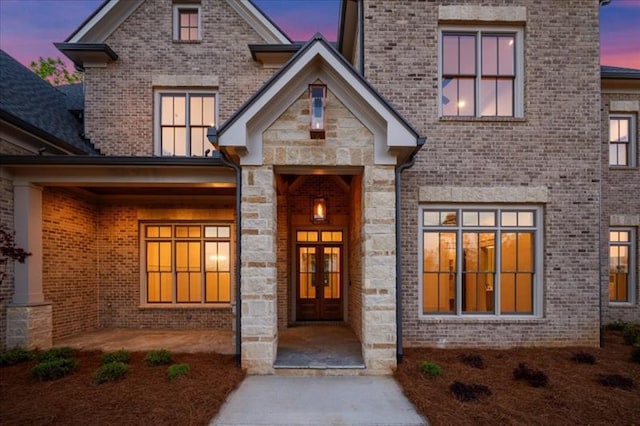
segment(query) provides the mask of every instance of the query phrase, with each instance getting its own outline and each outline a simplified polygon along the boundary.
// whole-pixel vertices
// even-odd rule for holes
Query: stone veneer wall
[[[603,325],[616,321],[635,322],[640,322],[640,251],[639,247],[640,233],[640,160],[638,146],[640,139],[640,127],[638,123],[640,112],[640,91],[633,93],[617,93],[610,91],[603,91],[602,98],[602,118],[601,122],[602,136],[602,240],[601,248],[602,262],[602,273],[601,277],[602,289],[602,313]],[[635,270],[635,281],[632,285],[635,290],[635,300],[628,304],[609,304],[609,252],[608,247],[610,226],[621,226],[635,230],[636,243]],[[636,122],[635,132],[636,148],[635,167],[625,168],[609,167],[609,117],[610,113],[634,114]]]
[[[220,220],[229,221],[234,219],[233,209],[213,204],[196,209],[180,205],[148,205],[107,203],[100,205],[98,223],[98,249],[99,325],[103,328],[121,327],[126,328],[218,328],[231,329],[233,320],[231,306],[186,308],[176,307],[141,307],[141,285],[139,220],[173,221],[178,220],[215,221]],[[232,241],[231,254],[235,249],[235,245]],[[236,234],[232,227],[232,237]],[[236,282],[232,275],[232,283]]]
[[[228,119],[230,115],[264,83],[274,70],[263,67],[252,59],[248,46],[265,42],[224,0],[205,0],[193,2],[201,5],[202,40],[195,43],[173,42],[173,6],[176,2],[169,0],[145,1],[105,42],[118,54],[119,59],[103,68],[86,67],[85,72],[85,132],[104,155],[153,156],[154,79],[157,87],[202,90],[213,90],[217,92],[218,125]]]
[[[43,290],[45,301],[52,304],[53,341],[81,332],[97,328],[98,324],[98,288],[97,283],[98,263],[96,242],[97,238],[98,217],[95,205],[83,194],[74,193],[70,190],[59,188],[45,188],[43,192],[43,210],[42,214],[43,226]]]
[[[308,99],[305,91],[263,134],[263,166],[243,166],[242,230],[243,234],[242,273],[243,350],[242,355],[243,366],[251,373],[271,373],[277,347],[276,299],[277,295],[276,242],[277,228],[274,166],[285,165],[328,167],[341,165],[363,167],[362,204],[362,294],[362,340],[365,363],[371,373],[388,373],[396,366],[395,347],[395,223],[394,166],[375,166],[373,152],[373,136],[332,93],[329,86],[326,110],[327,125],[326,140],[309,140],[308,119]]]
[[[448,1],[397,1],[390,8],[386,0],[364,0],[365,76],[427,140],[412,168],[403,173],[402,196],[403,336],[406,345],[437,345],[440,341],[449,346],[576,345],[598,345],[599,270],[598,265],[600,150],[600,109],[598,33],[598,2],[521,0],[513,1],[478,0],[472,4],[484,7],[473,10],[488,15],[492,6],[526,6],[526,23],[521,23],[524,33],[524,118],[438,118],[438,45],[439,5],[459,5]],[[420,188],[440,186],[476,188],[512,187],[514,194],[529,186],[548,188],[548,199],[544,206],[543,303],[543,318],[518,320],[482,320],[470,318],[424,319],[419,318],[418,221],[419,206],[430,204],[430,200],[418,201]],[[468,21],[469,26],[492,26],[492,22]],[[488,197],[474,202],[496,203],[500,200]]]

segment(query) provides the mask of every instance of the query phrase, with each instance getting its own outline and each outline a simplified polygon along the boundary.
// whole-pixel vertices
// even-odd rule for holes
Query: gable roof
[[[0,118],[66,151],[78,154],[97,154],[98,152],[90,142],[82,137],[83,129],[82,122],[68,108],[68,102],[77,103],[76,95],[67,95],[45,81],[18,62],[5,52],[0,49]],[[63,90],[78,91],[77,87]]]
[[[306,44],[277,72],[234,113],[216,132],[220,145],[237,149],[241,156],[241,164],[259,164],[262,160],[261,156],[262,150],[261,142],[257,140],[262,131],[300,96],[301,90],[318,78],[324,81],[343,104],[356,115],[359,120],[374,133],[374,138],[376,162],[382,164],[395,164],[400,159],[406,158],[417,147],[424,143],[424,138],[420,137],[416,129],[360,74],[353,67],[321,34],[317,34]]]
[[[105,0],[96,11],[83,22],[64,42],[70,43],[102,43],[146,0]],[[277,43],[288,44],[292,42],[283,31],[249,0],[225,0],[267,43]]]

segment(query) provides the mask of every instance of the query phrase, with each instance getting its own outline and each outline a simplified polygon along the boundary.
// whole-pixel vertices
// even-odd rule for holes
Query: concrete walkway
[[[317,377],[275,376],[248,376],[235,392],[230,395],[211,425],[402,425],[427,425],[426,421],[416,412],[412,404],[406,399],[397,383],[390,377],[366,376],[329,376]]]

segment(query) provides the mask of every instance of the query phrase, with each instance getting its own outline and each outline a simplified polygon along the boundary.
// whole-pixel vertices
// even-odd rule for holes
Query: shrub
[[[145,357],[145,361],[150,365],[167,365],[172,363],[172,355],[169,351],[164,349],[154,350],[149,351]]]
[[[125,363],[121,361],[111,361],[113,362],[103,364],[96,372],[95,377],[96,383],[101,384],[110,381],[115,381],[120,379],[126,376],[129,371],[130,367]]]
[[[578,352],[571,358],[574,362],[582,364],[595,364],[596,360],[595,356],[589,353],[585,352]]]
[[[640,363],[640,347],[634,347],[631,353],[631,356],[630,360],[635,363]]]
[[[38,352],[35,354],[35,358],[38,362],[42,362],[60,359],[70,359],[74,357],[75,352],[72,348],[68,347],[61,347],[57,348],[53,348],[43,352]]]
[[[630,345],[634,344],[639,337],[640,339],[640,324],[629,323],[624,326],[622,333],[623,339],[625,344]]]
[[[479,355],[473,354],[469,355],[463,354],[459,356],[459,358],[462,363],[471,367],[479,369],[483,369],[485,368],[483,358]]]
[[[185,376],[190,370],[190,368],[188,364],[175,364],[170,366],[167,371],[168,377],[170,381],[173,381],[178,378],[182,376]]]
[[[123,349],[117,351],[105,353],[102,357],[102,364],[104,365],[116,362],[119,362],[127,364],[129,363],[131,355],[129,351]]]
[[[437,363],[433,362],[432,362],[425,361],[421,362],[420,367],[421,371],[428,375],[430,377],[436,377],[441,376],[442,372],[442,369]]]
[[[454,383],[450,385],[450,390],[456,399],[462,402],[466,402],[473,401],[477,400],[481,395],[491,395],[492,393],[490,389],[487,386],[479,384],[466,384],[458,381],[454,381]]]
[[[519,363],[518,367],[514,370],[513,375],[515,380],[524,380],[528,382],[530,386],[535,387],[545,387],[548,383],[548,378],[545,373],[540,370],[536,370],[528,368],[525,363]]]
[[[625,390],[629,390],[633,389],[634,385],[633,379],[629,377],[623,376],[616,374],[611,375],[607,375],[600,374],[598,377],[598,382],[604,386],[619,388]]]
[[[77,367],[77,361],[72,358],[55,358],[43,361],[42,361],[35,365],[31,372],[33,376],[41,380],[53,380],[61,378],[73,372]]]
[[[619,320],[615,320],[615,321],[606,325],[605,327],[610,330],[618,331],[622,331],[626,324],[624,321]]]
[[[0,366],[9,366],[17,364],[31,359],[31,353],[25,349],[17,348],[7,350],[0,352]]]

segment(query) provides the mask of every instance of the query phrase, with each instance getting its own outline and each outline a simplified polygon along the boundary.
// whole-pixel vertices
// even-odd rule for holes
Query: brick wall
[[[524,27],[524,118],[497,120],[475,119],[439,119],[437,111],[437,63],[438,5],[445,2],[396,1],[391,8],[387,1],[364,0],[365,76],[428,140],[418,156],[415,166],[403,174],[401,213],[402,217],[403,317],[405,343],[411,345],[433,345],[443,342],[451,346],[479,346],[598,344],[598,252],[598,235],[600,107],[599,85],[598,18],[597,2],[567,1],[477,1],[472,4],[499,6],[510,5],[526,6],[526,23]],[[542,186],[548,189],[548,201],[544,206],[543,319],[530,321],[476,321],[469,319],[426,321],[418,319],[418,208],[419,191],[422,186],[511,187]]]
[[[86,99],[85,104],[85,117],[86,133],[104,155],[132,155],[136,156],[153,155],[153,78],[161,75],[182,76],[205,76],[210,80],[217,80],[218,84],[197,88],[218,90],[219,124],[225,121],[272,73],[274,69],[265,69],[251,59],[248,43],[265,43],[244,20],[224,1],[214,0],[201,1],[202,27],[202,41],[198,43],[177,43],[172,40],[172,7],[174,2],[170,0],[145,1],[105,42],[118,54],[119,59],[103,68],[87,68],[85,72]]]
[[[97,328],[98,324],[98,301],[97,270],[98,264],[96,240],[97,228],[97,210],[92,202],[86,201],[86,196],[65,189],[47,188],[43,191],[43,292],[46,301],[52,304],[53,341],[81,332]]]
[[[640,92],[632,93],[626,93],[614,90],[603,91],[602,98],[602,118],[601,122],[602,130],[602,219],[602,274],[601,278],[602,288],[602,318],[605,325],[614,321],[640,322],[640,252],[638,245],[640,218],[640,186],[640,159],[636,148],[636,167],[624,168],[609,168],[609,113],[617,113],[632,114],[636,121],[635,133],[636,147],[640,138],[640,133],[638,123],[638,111],[619,110],[611,106],[612,102],[629,101],[640,103]],[[636,240],[635,265],[635,282],[631,285],[635,292],[635,299],[629,304],[609,304],[609,251],[608,246],[610,225],[622,225],[635,231]],[[615,215],[636,218],[626,223],[616,223],[611,219]]]
[[[98,275],[99,299],[99,326],[105,328],[119,327],[128,328],[231,328],[233,317],[230,306],[199,308],[141,308],[141,296],[139,219],[170,221],[180,219],[207,220],[233,219],[233,212],[227,207],[221,211],[220,206],[212,205],[194,209],[187,206],[167,205],[158,205],[153,207],[131,204],[101,204],[99,212],[98,249],[99,262]],[[236,252],[233,244],[231,254]]]

